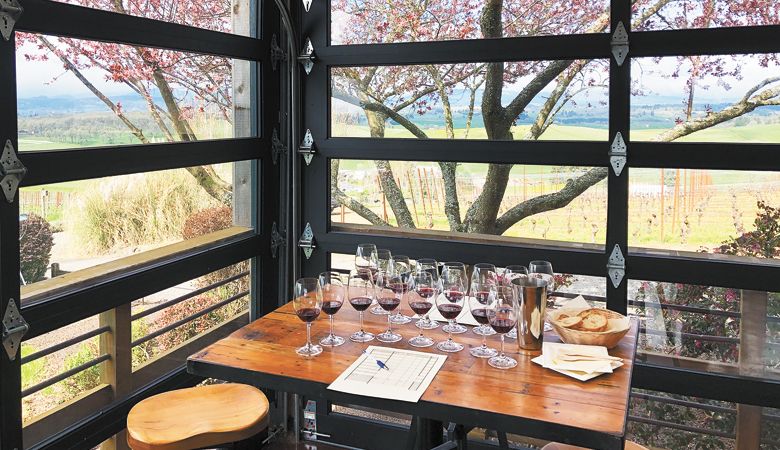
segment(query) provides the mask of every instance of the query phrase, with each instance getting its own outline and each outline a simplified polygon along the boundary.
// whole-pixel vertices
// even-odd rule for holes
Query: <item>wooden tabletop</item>
[[[385,344],[377,341],[361,344],[349,341],[348,336],[359,328],[358,315],[347,303],[336,316],[336,334],[347,338],[347,344],[334,348],[325,347],[323,354],[309,359],[297,355],[294,351],[305,343],[305,324],[294,314],[291,304],[287,304],[188,358],[188,369],[191,373],[326,399],[339,403],[361,405],[449,422],[482,427],[594,448],[621,448],[626,426],[632,370],[636,352],[637,324],[632,320],[631,330],[609,354],[623,358],[625,365],[611,374],[606,374],[587,382],[581,382],[532,363],[531,359],[540,353],[520,353],[513,339],[507,339],[507,351],[520,362],[515,369],[501,370],[490,367],[486,360],[470,356],[468,349],[481,344],[481,337],[469,332],[453,336],[454,340],[465,345],[464,351],[449,354],[446,362],[418,403],[412,403],[358,396],[327,390],[328,386],[371,344],[440,354],[434,347],[419,349],[405,343],[419,331],[412,323],[393,327],[405,338],[396,344]],[[366,330],[376,334],[386,330],[386,317],[365,313]],[[323,314],[312,326],[312,340],[316,343],[329,332],[327,317]],[[441,328],[424,332],[438,342],[447,338]],[[487,338],[490,346],[498,349],[499,337],[493,336]],[[553,332],[544,336],[547,341],[560,341]]]

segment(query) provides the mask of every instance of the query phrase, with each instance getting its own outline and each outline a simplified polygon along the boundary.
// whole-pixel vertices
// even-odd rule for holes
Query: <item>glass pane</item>
[[[210,30],[249,36],[251,23],[251,7],[255,0],[207,0],[203,1],[189,0],[162,0],[151,2],[144,2],[129,0],[116,1],[100,0],[56,0],[63,2],[103,10],[196,27]]]
[[[635,0],[633,10],[633,29],[638,30],[656,30],[744,26],[771,25],[780,23],[780,4],[775,0],[740,1],[730,0],[680,0],[659,2],[655,0]]]
[[[555,0],[543,2],[530,2],[522,0],[510,0],[502,2],[488,2],[481,0],[466,2],[453,2],[444,0],[399,2],[386,2],[378,0],[340,0],[331,2],[331,40],[334,45],[428,41],[545,35],[599,33],[609,31],[609,0],[594,0],[586,2],[567,0]],[[483,15],[494,18],[502,26],[494,32],[485,31],[480,20]]]
[[[72,275],[59,282],[49,279],[92,268],[96,277],[104,270],[119,270],[122,265],[106,264],[128,257],[196,238],[204,241],[218,231],[223,238],[248,230],[251,225],[251,193],[234,189],[233,177],[242,171],[247,163],[239,162],[77,181],[23,188],[19,192],[20,210],[21,277],[23,300],[55,285],[68,283]],[[136,257],[129,265],[141,264],[144,257]]]
[[[780,172],[763,172],[675,169],[631,169],[630,176],[629,218],[629,245],[636,247],[630,251],[643,251],[647,248],[689,252],[688,256],[704,257],[708,254],[718,254],[720,258],[747,258],[780,259],[780,244],[778,240],[776,226],[780,213]]]
[[[335,137],[412,138],[519,140],[608,140],[608,101],[609,65],[607,60],[578,60],[574,61],[537,61],[514,63],[489,63],[412,66],[360,67],[335,68],[331,69],[331,135]],[[491,71],[503,72],[503,77],[493,78],[487,75]]]
[[[737,142],[780,143],[780,81],[777,77],[780,54],[743,55],[694,56],[632,59],[632,71],[634,86],[631,101],[631,139],[635,141],[679,142]]]
[[[397,227],[404,229],[431,230],[516,237],[532,244],[539,240],[583,243],[601,249],[605,241],[607,208],[607,168],[540,166],[516,166],[484,164],[380,161],[332,160],[332,204],[331,223],[340,223]]]
[[[251,105],[250,62],[229,58],[25,33],[17,33],[17,75],[19,146],[21,151],[27,151],[200,140],[251,136],[252,131],[250,116]]]
[[[780,379],[780,293],[751,291],[717,287],[630,280],[629,285],[629,312],[638,316],[640,320],[640,335],[638,359],[652,363],[687,368],[693,370],[726,373],[759,378]]]

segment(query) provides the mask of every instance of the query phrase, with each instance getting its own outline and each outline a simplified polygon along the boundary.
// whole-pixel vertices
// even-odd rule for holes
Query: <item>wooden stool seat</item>
[[[256,435],[266,428],[269,405],[267,398],[260,390],[248,385],[227,383],[196,387],[165,392],[145,399],[134,406],[127,417],[127,438],[129,446],[134,450],[188,450],[225,444],[244,440]]]
[[[576,446],[558,443],[551,442],[543,447],[542,450],[590,450],[585,448]],[[626,440],[624,448],[626,450],[649,450],[642,446],[631,441]]]

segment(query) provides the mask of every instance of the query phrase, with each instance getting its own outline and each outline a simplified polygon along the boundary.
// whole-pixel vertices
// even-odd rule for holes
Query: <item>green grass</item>
[[[46,358],[44,357],[22,365],[21,369],[22,389],[26,388],[36,384],[43,378],[46,364]],[[38,351],[35,347],[24,342],[21,347],[21,358],[25,357]]]

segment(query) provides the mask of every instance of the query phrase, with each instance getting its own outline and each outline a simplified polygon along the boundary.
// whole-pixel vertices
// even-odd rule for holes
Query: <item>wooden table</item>
[[[394,326],[405,339],[395,344],[384,344],[375,340],[366,344],[348,343],[332,349],[327,347],[319,356],[309,359],[298,356],[294,350],[305,343],[305,324],[294,315],[292,305],[288,304],[257,320],[190,357],[187,369],[194,374],[304,395],[310,398],[404,413],[428,420],[448,422],[492,429],[597,449],[622,449],[626,427],[631,378],[636,349],[637,325],[634,320],[630,331],[610,354],[624,358],[625,365],[611,374],[606,374],[588,382],[580,382],[530,362],[537,354],[519,353],[514,340],[507,339],[507,350],[520,362],[515,369],[499,370],[488,366],[487,361],[469,355],[469,347],[481,345],[481,337],[469,332],[453,336],[467,348],[451,355],[418,403],[411,403],[360,396],[327,390],[328,386],[371,344],[438,353],[435,347],[416,349],[405,342],[419,331],[413,324]],[[336,317],[336,334],[346,337],[359,328],[358,314],[346,303]],[[386,317],[365,313],[366,330],[376,334],[386,329]],[[323,315],[313,324],[312,341],[317,343],[328,331],[327,316]],[[424,332],[438,342],[447,336],[440,328]],[[490,336],[488,344],[498,349],[498,337]],[[554,334],[547,334],[545,340],[559,341]]]

